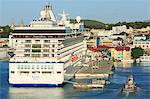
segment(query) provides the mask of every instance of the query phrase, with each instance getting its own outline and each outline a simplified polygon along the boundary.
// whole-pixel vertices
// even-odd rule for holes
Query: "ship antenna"
[[[15,22],[13,17],[11,24],[11,29],[14,29],[15,25]]]
[[[23,19],[22,19],[19,24],[20,27],[24,27],[24,24]]]

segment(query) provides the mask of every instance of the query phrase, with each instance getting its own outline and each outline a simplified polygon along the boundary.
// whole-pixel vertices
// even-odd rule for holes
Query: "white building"
[[[114,34],[118,34],[122,32],[127,32],[127,28],[126,25],[122,25],[124,26],[118,26],[112,27],[112,33]]]
[[[0,29],[0,33],[4,32],[3,31],[3,29]]]
[[[103,29],[102,31],[102,29],[98,31],[98,36],[106,36],[109,37],[112,33],[113,35],[113,31],[111,30],[105,30]]]
[[[133,46],[136,47],[140,47],[144,49],[149,49],[150,47],[150,40],[136,40],[138,41],[133,41]]]
[[[146,36],[144,35],[134,35],[134,40],[146,40]]]

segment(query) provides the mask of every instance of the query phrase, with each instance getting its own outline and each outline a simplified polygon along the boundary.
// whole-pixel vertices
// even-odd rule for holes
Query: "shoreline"
[[[0,61],[9,61],[10,58],[0,58]]]

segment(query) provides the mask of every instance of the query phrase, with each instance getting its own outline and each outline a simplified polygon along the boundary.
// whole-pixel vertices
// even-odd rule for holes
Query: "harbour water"
[[[51,88],[43,87],[39,88],[29,87],[24,88],[24,87],[17,88],[15,87],[10,87],[8,83],[8,62],[4,61],[0,61],[0,99],[150,99],[150,63],[131,64],[127,64],[123,65],[124,64],[118,64],[116,69],[114,72],[113,76],[110,78],[109,79],[111,82],[111,84],[106,86],[104,89],[81,90],[77,89],[73,89],[72,84],[65,84],[64,87],[57,87]],[[138,87],[138,91],[135,93],[130,94],[126,94],[121,92],[121,89],[124,83],[126,82],[128,75],[129,75],[132,74],[136,83]],[[83,82],[83,80],[77,80],[73,79],[73,81]],[[90,80],[86,79],[88,80],[84,80],[84,82],[87,81],[87,82]]]

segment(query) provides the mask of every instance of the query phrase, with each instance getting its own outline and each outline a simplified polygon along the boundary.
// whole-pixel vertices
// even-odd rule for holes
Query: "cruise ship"
[[[9,81],[10,85],[15,86],[24,86],[22,87],[31,86],[50,86],[48,87],[55,86],[60,86],[64,84],[65,79],[69,79],[73,76],[77,69],[74,67],[78,67],[80,66],[82,61],[84,61],[84,57],[86,52],[86,42],[84,42],[84,36],[83,36],[85,32],[84,25],[81,21],[81,17],[79,16],[76,17],[76,22],[75,20],[72,24],[68,18],[68,14],[64,11],[59,15],[61,15],[61,19],[57,20],[54,15],[53,10],[51,5],[46,5],[42,11],[40,13],[40,19],[31,21],[29,25],[27,26],[24,25],[22,21],[19,25],[20,26],[15,26],[13,23],[11,27],[13,30],[9,37],[9,43],[11,47],[15,49],[15,55],[11,57],[9,64]]]

